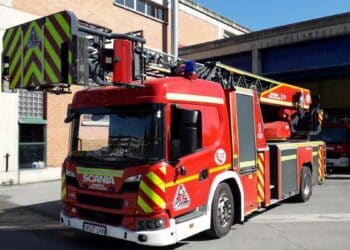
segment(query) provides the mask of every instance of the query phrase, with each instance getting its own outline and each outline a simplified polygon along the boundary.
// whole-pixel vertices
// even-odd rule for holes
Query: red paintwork
[[[264,159],[265,173],[264,177],[265,187],[264,189],[265,199],[263,202],[263,204],[266,208],[270,203],[271,199],[270,179],[270,157],[269,152],[268,150],[264,152]]]
[[[117,59],[117,63],[114,63],[113,78],[113,83],[131,83],[133,80],[133,53],[134,55],[133,48],[133,42],[129,40],[117,39],[114,42],[114,54],[115,58],[119,58]]]
[[[274,140],[279,139],[279,140],[284,139],[290,138],[291,134],[291,131],[288,123],[283,121],[275,121],[277,122],[266,123],[265,126],[265,130],[264,132],[266,139]]]
[[[89,208],[89,209],[123,215],[122,225],[135,230],[136,221],[142,218],[160,216],[165,219],[168,226],[168,219],[182,215],[208,203],[208,195],[214,178],[225,170],[210,172],[213,168],[219,167],[215,160],[215,154],[218,149],[223,149],[226,153],[226,161],[221,165],[230,164],[230,171],[238,171],[238,157],[239,153],[237,128],[236,103],[236,91],[223,90],[219,84],[199,79],[180,77],[169,77],[160,79],[146,80],[143,87],[135,88],[119,87],[115,86],[87,89],[77,92],[69,108],[104,107],[120,105],[130,105],[146,103],[165,103],[166,154],[165,161],[154,165],[137,166],[125,168],[124,175],[120,178],[116,178],[115,192],[111,193],[100,191],[84,190],[75,188],[68,185],[68,191],[70,195],[69,206]],[[123,182],[127,177],[139,174],[144,175],[151,171],[156,171],[161,166],[166,166],[166,174],[165,179],[166,183],[181,182],[187,178],[191,179],[183,182],[191,201],[190,206],[176,211],[173,204],[178,184],[168,186],[165,193],[166,209],[156,211],[147,215],[138,207],[137,202],[138,193],[131,194],[118,192]],[[182,108],[200,110],[202,119],[203,148],[192,154],[181,158],[176,164],[168,164],[170,139],[171,111],[170,104],[179,104]],[[257,151],[264,152],[264,163],[265,199],[260,206],[269,206],[271,197],[270,190],[270,165],[269,150],[264,133],[266,128],[261,113],[258,95],[254,93],[254,113]],[[74,198],[75,193],[87,193],[98,196],[119,198],[128,201],[128,206],[124,206],[120,209],[110,209],[79,204]],[[244,192],[244,202],[245,214],[252,212],[258,208],[257,197],[257,176],[255,172],[240,176]],[[183,95],[211,97],[224,100],[224,104],[216,103],[205,103],[205,101],[193,101],[179,98],[179,100],[168,100],[167,96],[168,92]],[[208,177],[203,180],[199,180],[199,174],[204,170],[208,170]],[[177,168],[184,167],[187,171],[185,176],[178,175]],[[70,169],[77,174],[73,164],[66,162],[65,167]],[[309,156],[300,156],[300,164],[305,160],[309,161]],[[302,149],[298,155],[304,155],[306,151]],[[279,176],[279,186],[281,189],[281,180]],[[78,176],[78,180],[80,183],[82,177]],[[281,191],[279,196],[281,200]],[[151,183],[147,183],[153,187]]]
[[[262,114],[261,112],[259,99],[257,93],[255,93],[254,96],[254,111],[256,138],[256,146],[258,151],[265,150],[267,146],[266,142],[266,138],[264,135],[264,128],[265,126],[263,120]]]
[[[254,211],[258,208],[257,197],[257,178],[256,173],[252,173],[250,174],[246,174],[241,176],[242,185],[244,189],[244,199],[245,205],[244,203],[245,214],[249,214]]]
[[[271,104],[271,101],[283,102],[286,104],[285,105],[281,104],[274,104],[277,106],[284,106],[288,103],[290,107],[294,107],[294,108],[300,105],[301,106],[305,108],[309,108],[311,101],[310,90],[291,85],[287,84],[280,84],[276,86],[261,93],[261,97],[266,98],[271,100],[266,100],[260,102],[262,103]],[[298,101],[303,100],[302,103]]]
[[[233,168],[237,171],[239,166],[238,165],[238,157],[239,153],[238,142],[238,133],[237,120],[236,97],[236,93],[233,91],[226,93],[229,104],[230,122],[231,138],[232,152],[233,158],[234,158],[232,162]]]
[[[324,128],[346,128],[348,136],[346,144],[327,144],[326,148],[327,154],[333,156],[331,157],[336,157],[345,156],[350,157],[350,122],[349,120],[339,121],[335,120],[337,121],[323,123],[322,126]]]
[[[337,154],[341,156],[345,156],[349,154],[350,154],[350,145],[344,144],[327,144],[327,145],[326,149],[328,153],[333,154]]]

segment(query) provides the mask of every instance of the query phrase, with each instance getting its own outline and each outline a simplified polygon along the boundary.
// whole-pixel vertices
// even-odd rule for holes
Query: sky
[[[194,0],[204,6],[217,12],[233,21],[249,28],[254,31],[288,24],[312,19],[332,15],[350,11],[350,0]]]

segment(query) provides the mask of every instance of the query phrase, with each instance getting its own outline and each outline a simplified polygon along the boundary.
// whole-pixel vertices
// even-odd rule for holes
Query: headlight
[[[144,230],[157,230],[165,227],[165,223],[164,219],[160,218],[159,219],[151,220],[144,220],[138,221],[137,226],[137,230],[141,231]]]
[[[71,177],[75,178],[76,176],[74,172],[68,169],[66,169],[66,175]]]
[[[131,176],[127,178],[124,182],[140,182],[141,178],[141,175],[134,175],[136,176]]]

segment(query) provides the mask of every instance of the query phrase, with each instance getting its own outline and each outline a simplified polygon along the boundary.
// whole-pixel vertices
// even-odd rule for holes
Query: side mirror
[[[73,111],[70,107],[70,106],[69,104],[67,111],[67,116],[64,121],[66,123],[68,123],[72,121],[77,115],[77,113]]]

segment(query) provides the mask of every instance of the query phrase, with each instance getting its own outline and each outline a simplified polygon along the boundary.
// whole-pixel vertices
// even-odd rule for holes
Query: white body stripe
[[[179,101],[201,102],[203,103],[222,104],[224,104],[224,99],[222,98],[208,96],[194,95],[188,94],[172,93],[168,93],[167,92],[166,97],[168,100]]]

